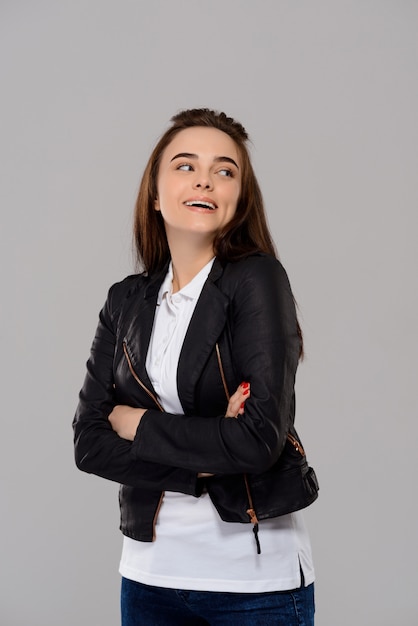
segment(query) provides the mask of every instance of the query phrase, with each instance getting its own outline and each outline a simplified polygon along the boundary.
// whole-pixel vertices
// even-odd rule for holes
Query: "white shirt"
[[[221,520],[207,493],[202,494],[199,498],[179,493],[165,492],[156,525],[156,540],[152,542],[139,542],[124,536],[120,570],[121,576],[150,585],[172,588],[212,591],[249,593],[288,590],[300,586],[300,566],[303,570],[306,586],[315,580],[309,538],[304,525],[302,513],[299,512],[259,522],[259,531],[262,553],[257,555],[251,524],[228,523]],[[184,413],[178,397],[176,378],[179,356],[189,324],[202,289],[213,263],[213,258],[182,290],[172,295],[172,264],[159,291],[155,319],[146,361],[146,367],[152,383],[165,410],[172,413]]]

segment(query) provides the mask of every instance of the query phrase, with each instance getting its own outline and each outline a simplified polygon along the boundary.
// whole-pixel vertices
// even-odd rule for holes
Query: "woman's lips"
[[[187,206],[194,207],[210,210],[212,211],[218,208],[216,204],[212,199],[205,197],[196,197],[188,200],[183,203]]]

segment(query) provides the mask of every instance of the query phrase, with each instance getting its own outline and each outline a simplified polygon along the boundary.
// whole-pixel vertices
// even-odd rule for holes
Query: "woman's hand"
[[[250,396],[250,384],[247,382],[242,382],[238,387],[234,394],[230,397],[227,408],[225,417],[232,417],[236,418],[240,415],[244,413],[244,408],[245,402]],[[199,473],[198,476],[204,478],[213,476],[213,474],[207,473]]]
[[[242,382],[238,387],[234,394],[230,397],[225,417],[232,417],[236,418],[244,413],[244,408],[245,402],[250,396],[250,384],[247,382]]]
[[[135,408],[124,405],[116,405],[108,417],[108,419],[113,429],[121,438],[133,441],[135,437],[138,426],[143,415],[146,411],[146,409],[140,408]]]

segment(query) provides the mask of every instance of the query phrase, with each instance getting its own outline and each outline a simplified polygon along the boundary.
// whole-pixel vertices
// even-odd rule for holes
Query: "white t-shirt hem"
[[[239,593],[259,593],[291,590],[300,587],[301,583],[300,575],[296,578],[281,578],[280,581],[268,580],[226,580],[221,578],[213,579],[204,579],[179,577],[173,578],[160,575],[156,575],[131,569],[125,565],[121,564],[118,572],[125,578],[147,585],[156,586],[165,588],[200,591],[226,592]],[[305,587],[314,582],[314,571],[304,574],[305,582]]]

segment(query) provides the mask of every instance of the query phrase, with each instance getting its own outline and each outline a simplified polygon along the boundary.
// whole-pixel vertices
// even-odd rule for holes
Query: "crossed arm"
[[[113,430],[122,438],[131,441],[135,438],[136,432],[142,417],[147,409],[141,408],[135,408],[125,405],[116,405],[110,414],[108,418]],[[243,414],[245,401],[250,397],[250,385],[246,382],[242,382],[238,387],[234,394],[230,397],[225,416],[227,418],[235,418]]]

